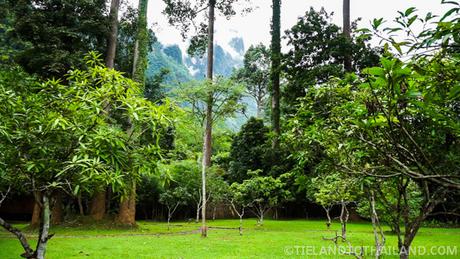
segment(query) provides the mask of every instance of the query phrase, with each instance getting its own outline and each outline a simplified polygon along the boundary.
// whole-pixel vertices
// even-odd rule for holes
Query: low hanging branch
[[[25,235],[18,229],[14,227],[10,224],[6,222],[3,218],[0,217],[0,224],[3,228],[17,237],[21,244],[25,252],[21,255],[23,257],[28,258],[32,258],[36,255],[35,254],[33,250],[30,246]],[[11,187],[9,186],[6,192],[0,192],[0,197],[1,195],[0,202],[0,207],[7,197],[10,191],[11,191]]]

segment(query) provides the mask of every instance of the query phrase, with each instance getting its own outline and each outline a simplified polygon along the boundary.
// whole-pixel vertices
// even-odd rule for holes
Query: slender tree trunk
[[[196,218],[195,222],[198,223],[199,223],[200,213],[201,209],[201,205],[199,203],[197,206],[196,214]]]
[[[349,215],[349,214],[346,203],[343,200],[341,203],[341,212],[340,216],[341,226],[342,235],[341,236],[343,241],[346,241],[346,227]]]
[[[138,11],[138,30],[136,38],[135,46],[134,50],[133,65],[132,78],[136,81],[144,85],[145,81],[145,72],[147,65],[148,40],[147,21],[147,14],[148,0],[139,0]]]
[[[90,214],[93,219],[98,221],[103,219],[105,215],[106,207],[106,193],[105,189],[101,191],[97,191],[94,195],[91,202]]]
[[[344,37],[349,41],[347,42],[351,42],[351,31],[350,10],[350,0],[343,0],[343,33]],[[348,50],[345,54],[344,61],[344,68],[346,72],[352,72],[352,59],[349,51]]]
[[[280,33],[281,0],[273,0],[272,5],[273,12],[272,23],[272,28],[271,35],[272,33],[271,52],[271,64],[272,62],[271,70],[272,102],[272,128],[275,136],[272,144],[273,148],[277,149],[279,148],[280,126],[280,74],[281,52],[281,31]]]
[[[372,190],[369,197],[370,201],[371,219],[373,228],[375,243],[376,248],[375,257],[376,259],[380,259],[381,257],[383,247],[384,249],[385,242],[385,238],[383,230],[382,230],[378,216],[375,205],[375,198],[374,193]]]
[[[326,226],[327,224],[327,229],[329,230],[331,225],[332,219],[331,221],[330,213],[330,209],[332,208],[324,206],[323,207],[326,213],[327,219]]]
[[[41,209],[40,204],[36,201],[35,200],[33,210],[32,217],[30,225],[33,228],[38,227],[40,223],[41,213]]]
[[[205,130],[203,151],[202,172],[202,218],[201,237],[207,237],[206,214],[206,172],[207,168],[211,165],[212,145],[212,127],[213,123],[212,114],[213,98],[212,93],[210,90],[208,94],[208,99],[206,105],[206,111]],[[207,75],[208,83],[211,84],[213,83],[213,73],[214,51],[214,31],[215,9],[216,0],[209,0],[208,42],[207,55]]]
[[[213,209],[212,220],[214,221],[216,218],[216,209],[217,209],[214,205]]]
[[[45,193],[42,198],[42,202],[43,206],[42,210],[42,218],[40,226],[39,236],[36,249],[37,259],[44,259],[46,251],[47,243],[50,238],[49,234],[50,220],[50,204],[48,195]]]
[[[52,208],[51,217],[51,224],[53,225],[57,225],[62,223],[63,217],[63,210],[62,197],[62,193],[58,191],[59,192],[56,192],[54,196],[54,200]]]
[[[109,18],[110,20],[110,31],[108,39],[107,53],[105,61],[106,66],[109,68],[114,68],[114,63],[116,52],[117,41],[118,31],[118,13],[120,2],[120,0],[112,0],[111,3]]]
[[[135,220],[136,206],[136,184],[134,181],[131,183],[131,187],[129,191],[128,197],[122,197],[120,203],[120,205],[118,217],[118,222],[125,225],[135,226],[136,224]]]
[[[79,209],[79,212],[81,216],[84,216],[84,209],[83,207],[81,194],[80,192],[77,197],[77,201]]]
[[[239,233],[241,237],[243,234],[243,222],[244,208],[243,211],[240,215],[239,213],[239,220],[240,218],[239,223],[240,223],[239,226]]]
[[[168,231],[170,231],[170,220],[172,216],[171,210],[168,206],[168,214],[167,223]]]

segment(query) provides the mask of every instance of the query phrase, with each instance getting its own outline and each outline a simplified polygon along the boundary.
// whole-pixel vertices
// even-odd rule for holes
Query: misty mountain
[[[193,79],[204,79],[206,75],[207,64],[206,57],[191,57],[184,52],[178,45],[172,45],[164,46],[158,41],[153,44],[152,49],[148,56],[147,78],[151,77],[158,73],[165,68],[170,72],[166,78],[166,84],[173,86],[179,82],[186,82]],[[231,39],[225,47],[215,44],[214,57],[214,74],[229,77],[234,69],[242,66],[245,49],[243,39],[237,37]]]
[[[162,69],[167,69],[169,72],[165,79],[164,83],[167,87],[166,91],[177,87],[180,83],[192,80],[200,80],[206,78],[207,62],[206,56],[202,57],[191,57],[177,45],[169,45],[165,46],[158,41],[152,45],[152,50],[148,55],[148,67],[146,73],[147,78],[151,78],[155,75],[160,73]],[[215,43],[214,56],[214,75],[228,77],[232,74],[233,70],[242,66],[245,50],[244,40],[240,37],[234,37],[224,46]],[[239,114],[235,118],[227,119],[226,125],[233,130],[239,130],[240,126],[245,123],[247,119],[245,115]],[[247,104],[246,114],[252,117],[256,112],[255,103],[251,98],[245,97],[242,101]]]

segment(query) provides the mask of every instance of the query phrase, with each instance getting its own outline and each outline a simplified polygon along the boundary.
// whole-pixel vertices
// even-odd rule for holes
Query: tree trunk
[[[343,3],[343,33],[344,37],[349,41],[347,42],[351,42],[351,32],[350,11],[350,0],[344,0]],[[352,59],[349,51],[345,51],[344,64],[344,68],[346,72],[352,72]]]
[[[113,194],[113,192],[111,186],[108,186],[106,190],[106,213],[110,213],[111,206],[111,202]]]
[[[404,245],[403,243],[403,245],[399,247],[400,259],[407,259],[409,258],[409,254],[410,246]]]
[[[216,209],[217,209],[214,205],[213,209],[212,220],[214,221],[216,218]]]
[[[330,209],[330,207],[327,207],[323,206],[324,209],[326,213],[327,219],[326,226],[327,224],[327,228],[329,231],[331,224]]]
[[[40,204],[36,201],[35,201],[33,210],[32,217],[30,225],[33,228],[38,227],[40,223],[41,213],[41,209]]]
[[[120,203],[119,212],[117,220],[120,223],[124,225],[135,226],[136,224],[135,220],[136,204],[136,183],[132,181],[132,185],[129,191],[128,197],[122,197]]]
[[[50,238],[49,234],[48,236],[50,224],[50,204],[48,195],[45,193],[42,198],[43,210],[42,214],[42,218],[40,226],[39,237],[37,243],[36,251],[37,259],[44,259],[46,251],[47,243]]]
[[[83,207],[81,194],[80,192],[77,197],[77,201],[79,209],[79,212],[81,216],[84,216],[84,209]]]
[[[264,217],[264,212],[262,212],[260,216],[260,222],[259,220],[260,225],[263,225]]]
[[[57,225],[62,223],[63,217],[63,210],[62,197],[62,193],[60,192],[56,192],[55,196],[54,194],[54,200],[51,215],[51,224],[53,225]]]
[[[171,210],[172,209],[168,208],[168,214],[167,223],[168,231],[170,231],[170,220],[172,216]]]
[[[239,226],[239,233],[241,237],[243,234],[243,219],[244,211],[243,213],[239,215],[240,220],[239,223],[240,223]]]
[[[14,227],[10,224],[5,221],[0,217],[0,224],[3,228],[16,236],[21,244],[25,252],[22,256],[26,258],[33,258],[35,257],[33,249],[30,246],[25,235],[18,229]]]
[[[213,123],[212,116],[213,96],[211,90],[208,94],[208,99],[206,105],[206,110],[205,131],[203,149],[202,174],[202,218],[201,237],[207,237],[206,214],[206,172],[207,168],[211,165],[212,145],[212,127]],[[212,85],[213,75],[214,49],[214,31],[215,9],[216,0],[209,0],[208,42],[207,55],[207,75],[208,83]]]
[[[348,208],[347,210],[346,204],[343,200],[341,203],[341,207],[340,222],[341,220],[342,240],[345,241],[346,241],[346,227],[349,215]]]
[[[264,103],[262,98],[257,98],[256,103],[257,108],[256,115],[257,118],[262,118],[263,113],[263,109]]]
[[[385,242],[385,238],[383,230],[381,227],[375,205],[375,198],[374,193],[372,190],[369,196],[369,198],[371,207],[370,205],[371,220],[373,228],[375,243],[376,249],[375,253],[375,257],[376,259],[380,259],[381,257],[383,247],[384,249]]]
[[[281,0],[273,0],[273,4],[272,9],[273,9],[272,26],[271,58],[272,68],[271,74],[272,92],[272,128],[275,136],[274,136],[272,145],[274,149],[279,149],[280,125],[280,74],[281,52],[281,31],[280,26]]]
[[[148,0],[139,0],[138,11],[138,28],[135,45],[134,52],[133,63],[132,78],[143,86],[145,82],[145,72],[147,65],[148,40],[147,21],[147,14]]]
[[[104,190],[95,193],[91,202],[90,214],[93,219],[98,221],[103,219],[105,215],[106,205],[106,193],[104,188]]]
[[[110,22],[110,31],[109,36],[107,42],[108,43],[107,48],[107,53],[105,61],[106,66],[109,68],[114,68],[114,63],[116,52],[117,41],[118,31],[118,13],[120,2],[120,0],[112,0],[111,3],[109,18]]]
[[[200,214],[201,208],[201,199],[200,201],[197,205],[196,216],[195,223],[199,223]]]

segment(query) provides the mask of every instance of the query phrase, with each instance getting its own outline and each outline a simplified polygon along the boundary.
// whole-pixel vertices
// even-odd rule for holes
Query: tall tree
[[[164,13],[168,15],[170,23],[180,28],[184,39],[193,25],[197,34],[192,37],[190,46],[188,52],[193,55],[202,55],[207,51],[207,78],[210,90],[207,97],[206,106],[206,118],[204,124],[204,137],[202,167],[202,193],[203,197],[202,216],[202,227],[201,236],[207,237],[206,216],[206,206],[205,202],[206,192],[206,169],[211,166],[212,146],[213,110],[213,103],[214,103],[212,90],[213,78],[214,52],[214,32],[215,14],[216,8],[224,17],[229,18],[237,13],[232,6],[240,0],[207,0],[196,1],[197,3],[192,4],[193,1],[188,0],[184,1],[176,0],[164,0],[166,6]],[[197,16],[208,9],[206,18],[207,23],[200,23],[199,26],[195,26]],[[243,11],[248,11],[248,8]]]
[[[1,1],[8,2],[9,15],[13,20],[13,27],[8,36],[19,40],[24,43],[15,57],[16,61],[30,73],[35,73],[44,78],[61,77],[71,68],[85,66],[80,57],[92,50],[105,53],[106,45],[107,25],[106,0],[83,1],[65,0],[60,1],[50,0],[31,0],[29,1]]]
[[[212,128],[213,122],[212,118],[213,96],[211,91],[208,94],[206,105],[206,113],[205,128],[203,149],[202,170],[202,236],[207,237],[206,216],[206,169],[211,166],[212,138]],[[216,0],[210,0],[209,3],[208,26],[208,36],[207,59],[207,78],[210,84],[212,84],[213,77],[214,53],[214,31],[215,9]]]
[[[109,23],[110,29],[107,40],[107,51],[105,60],[105,64],[107,68],[114,68],[114,63],[115,59],[117,42],[118,32],[118,13],[120,2],[120,0],[112,0],[110,9],[109,18]],[[90,209],[90,214],[92,218],[96,220],[100,220],[104,218],[106,210],[106,192],[104,187],[102,187],[101,190],[96,191],[92,199]]]
[[[134,48],[133,66],[132,75],[133,79],[138,82],[144,85],[145,81],[145,71],[147,66],[148,42],[147,15],[148,0],[139,0],[138,13],[138,22],[136,40]]]
[[[351,41],[351,31],[350,10],[350,0],[343,0],[343,35],[347,41]],[[351,72],[352,70],[352,58],[349,52],[345,52],[344,63],[344,68],[346,72]]]
[[[288,114],[295,113],[300,98],[304,97],[308,89],[318,84],[322,84],[326,82],[332,77],[342,77],[344,73],[344,58],[347,52],[351,55],[355,68],[360,69],[378,64],[379,60],[379,48],[370,48],[369,43],[371,36],[363,35],[358,35],[347,42],[345,41],[340,27],[330,22],[332,14],[327,13],[324,9],[317,11],[312,8],[306,12],[304,16],[300,17],[292,28],[286,31],[286,36],[288,49],[287,53],[283,56],[283,70],[287,82],[283,92],[283,111]]]
[[[145,85],[145,72],[147,65],[148,40],[147,17],[148,0],[139,0],[137,30],[136,40],[134,48],[133,67],[132,76],[133,80],[138,82],[143,89]],[[121,197],[117,220],[120,224],[135,226],[136,200],[136,179],[128,176],[127,185],[130,186],[128,192]],[[128,135],[132,135],[135,126],[131,120],[127,121],[128,126],[126,130]]]
[[[245,54],[243,67],[235,71],[232,77],[246,85],[247,94],[251,96],[255,100],[257,107],[257,118],[262,118],[264,110],[269,92],[268,91],[270,80],[270,50],[262,44],[250,47]]]
[[[110,68],[114,68],[114,62],[116,54],[117,39],[118,33],[118,14],[120,2],[120,0],[112,0],[111,3],[109,18],[110,26],[110,30],[108,38],[107,47],[107,53],[105,61],[106,67]]]
[[[273,10],[271,30],[272,37],[271,46],[271,59],[272,65],[271,70],[272,104],[271,103],[272,111],[272,128],[275,135],[273,141],[273,146],[275,149],[279,147],[280,127],[280,75],[281,53],[281,36],[280,27],[281,5],[281,0],[273,0],[272,10]]]

